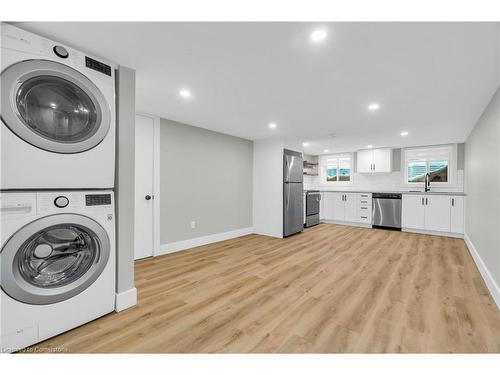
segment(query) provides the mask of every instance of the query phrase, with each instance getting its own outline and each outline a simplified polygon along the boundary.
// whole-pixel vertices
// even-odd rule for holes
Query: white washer
[[[2,22],[1,27],[1,170],[1,190],[30,189],[61,189],[114,188],[115,129],[115,65]]]
[[[112,191],[97,191],[27,192],[5,192],[0,194],[1,206],[0,297],[0,348],[2,352],[16,351],[88,322],[115,310],[115,272],[114,199]]]

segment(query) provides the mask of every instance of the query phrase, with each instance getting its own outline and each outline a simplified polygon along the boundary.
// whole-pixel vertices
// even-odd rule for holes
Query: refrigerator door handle
[[[285,156],[285,182],[289,181],[290,177],[290,171],[288,165],[288,157]]]
[[[288,210],[289,203],[290,193],[290,186],[286,185],[287,187],[287,192],[286,196],[285,205],[286,210]]]

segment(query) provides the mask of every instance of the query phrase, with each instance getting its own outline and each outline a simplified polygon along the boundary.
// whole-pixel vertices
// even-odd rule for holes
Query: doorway
[[[159,130],[160,122],[159,118],[142,114],[136,115],[135,134],[135,222],[134,259],[136,260],[152,256],[158,253],[160,240],[159,229],[159,205],[160,201],[159,188],[160,154],[159,149],[160,143]]]

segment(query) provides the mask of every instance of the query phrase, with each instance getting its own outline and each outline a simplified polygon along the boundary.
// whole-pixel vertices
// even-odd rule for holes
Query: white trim
[[[218,233],[201,237],[175,242],[165,244],[161,244],[159,253],[154,255],[161,255],[175,252],[195,247],[209,244],[226,240],[243,236],[254,233],[253,227],[249,227],[226,232]]]
[[[488,289],[499,310],[500,310],[500,289],[476,249],[467,234],[464,234],[464,239],[467,246],[472,257],[473,258]]]
[[[419,229],[409,228],[404,228],[404,227],[401,229],[403,233],[404,232],[414,233],[421,234],[433,235],[458,238],[464,238],[463,234],[459,233],[449,232],[438,231],[430,230]]]
[[[368,228],[372,229],[372,224],[370,223],[353,222],[347,221],[334,220],[326,219],[321,219],[320,222],[322,223],[333,224],[342,225],[359,227]]]
[[[160,139],[160,125],[161,121],[160,117],[141,112],[136,112],[136,116],[140,116],[150,118],[153,120],[153,193],[153,226],[152,230],[153,234],[153,243],[152,256],[160,254],[160,234],[161,236],[160,217],[161,203],[160,186],[161,173],[160,162],[161,158],[160,153],[161,144]],[[139,258],[134,260],[140,260]]]
[[[345,152],[347,153],[325,154],[319,156],[318,175],[320,180],[319,183],[321,186],[328,187],[350,187],[353,185],[354,165],[354,152]],[[349,158],[350,162],[350,181],[336,181],[326,182],[326,167],[328,158],[333,159],[337,159],[337,176],[339,175],[340,165],[339,159]]]
[[[160,252],[160,235],[161,231],[160,222],[160,213],[161,207],[160,202],[161,198],[160,191],[160,179],[161,175],[160,162],[161,158],[160,153],[160,117],[154,117],[154,137],[153,154],[153,192],[154,196],[153,203],[153,256]]]
[[[128,290],[120,293],[116,293],[115,298],[115,311],[119,312],[134,306],[137,304],[137,290],[134,286],[134,288]]]
[[[418,182],[408,183],[408,163],[409,159],[407,156],[407,151],[440,148],[450,147],[451,151],[449,159],[448,172],[448,182],[432,182],[431,185],[437,188],[453,188],[457,186],[457,173],[458,150],[457,143],[450,144],[442,144],[423,146],[419,146],[402,148],[401,157],[401,168],[403,180],[403,186],[410,188],[424,187],[424,182]],[[425,157],[426,163],[433,159],[432,157]]]

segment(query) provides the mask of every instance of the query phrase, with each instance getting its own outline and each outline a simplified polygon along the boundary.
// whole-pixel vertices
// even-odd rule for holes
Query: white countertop
[[[439,195],[462,196],[467,195],[463,192],[453,192],[431,191],[427,192],[421,191],[407,191],[401,190],[395,191],[373,190],[345,190],[326,188],[319,188],[317,189],[304,189],[304,192],[311,191],[329,192],[352,193],[396,193],[410,195]]]

